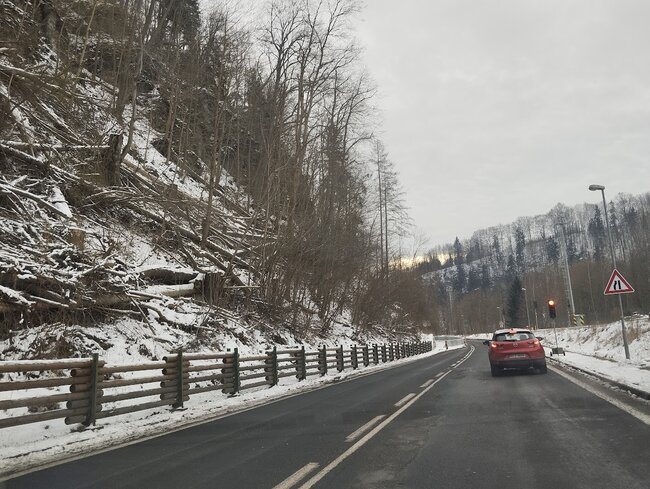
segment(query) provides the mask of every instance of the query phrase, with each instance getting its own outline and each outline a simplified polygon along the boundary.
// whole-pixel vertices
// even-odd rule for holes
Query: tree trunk
[[[110,186],[121,186],[121,170],[122,154],[123,134],[110,134],[108,148],[104,154],[104,168],[106,183]]]

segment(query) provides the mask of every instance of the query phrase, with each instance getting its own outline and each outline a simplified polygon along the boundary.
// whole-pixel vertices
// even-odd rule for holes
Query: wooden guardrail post
[[[277,346],[274,346],[272,350],[265,351],[268,357],[265,361],[266,366],[264,370],[267,374],[265,378],[268,383],[272,386],[278,385],[278,367],[277,350]]]
[[[389,361],[394,361],[394,352],[393,343],[391,342],[388,347],[388,357]]]
[[[351,349],[351,365],[353,369],[357,369],[358,367],[358,359],[357,346],[352,344]]]
[[[176,399],[172,406],[173,409],[182,409],[184,405],[184,366],[183,351],[180,347],[177,352],[176,359],[176,373],[177,377],[176,382]]]
[[[382,363],[386,363],[387,361],[387,348],[385,344],[382,344],[381,347],[381,355]]]
[[[223,359],[223,364],[229,365],[222,370],[223,377],[222,381],[224,385],[222,392],[232,396],[239,392],[240,388],[239,358],[238,348],[234,348],[232,353],[227,357]],[[231,352],[229,348],[227,352]]]
[[[85,426],[96,425],[97,401],[97,383],[99,374],[98,369],[99,357],[98,353],[93,353],[90,371],[89,407],[89,409],[86,418],[82,424]]]
[[[336,351],[336,355],[337,369],[339,372],[343,371],[344,367],[344,357],[343,346],[341,345]]]
[[[364,367],[367,367],[369,364],[369,349],[367,344],[363,346],[363,359]]]
[[[224,357],[222,360],[224,367],[220,369],[221,375],[219,381],[222,385],[222,393],[229,393],[227,385],[230,383],[231,375],[231,369],[229,366],[232,363],[230,357]]]
[[[378,345],[377,344],[373,344],[373,362],[375,365],[379,363]]]
[[[233,379],[234,383],[233,390],[233,394],[239,393],[240,389],[240,384],[239,355],[238,348],[233,348]]]
[[[327,358],[327,350],[325,345],[323,345],[321,350],[320,348],[318,351],[319,369],[318,369],[322,377],[323,376],[327,374],[328,367]]]
[[[306,361],[305,347],[302,345],[300,350],[299,351],[299,365],[300,369],[298,377],[297,375],[298,380],[304,380],[307,378]]]

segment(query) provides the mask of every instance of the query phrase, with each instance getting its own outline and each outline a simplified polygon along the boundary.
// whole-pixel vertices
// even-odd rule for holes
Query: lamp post
[[[531,327],[530,320],[529,310],[527,298],[527,293],[526,288],[521,287],[523,288],[521,289],[524,293],[526,306],[527,320],[527,325],[529,329]]]
[[[610,227],[606,202],[604,191],[606,186],[595,184],[593,184],[588,187],[590,191],[601,191],[603,203],[610,250],[611,257],[614,269],[617,269],[612,237]],[[621,295],[617,293],[619,303],[621,318],[621,322],[622,336],[626,359],[630,359],[629,349],[626,334],[626,329],[624,319],[624,314]]]

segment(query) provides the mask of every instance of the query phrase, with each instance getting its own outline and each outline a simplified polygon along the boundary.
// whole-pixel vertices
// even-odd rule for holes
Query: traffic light
[[[550,318],[555,319],[556,317],[556,303],[554,299],[549,299],[547,302],[548,306],[549,316]]]

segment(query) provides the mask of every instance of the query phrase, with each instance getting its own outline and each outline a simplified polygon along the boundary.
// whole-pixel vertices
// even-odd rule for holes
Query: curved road
[[[492,379],[484,348],[478,341],[468,348],[447,352],[334,385],[143,442],[0,482],[0,488],[244,488],[248,489],[371,488],[513,488],[603,488],[648,489],[650,485],[650,430],[647,403],[630,408],[641,416],[635,417],[552,371],[546,375],[515,373]],[[627,403],[632,400],[596,385],[592,387]]]

